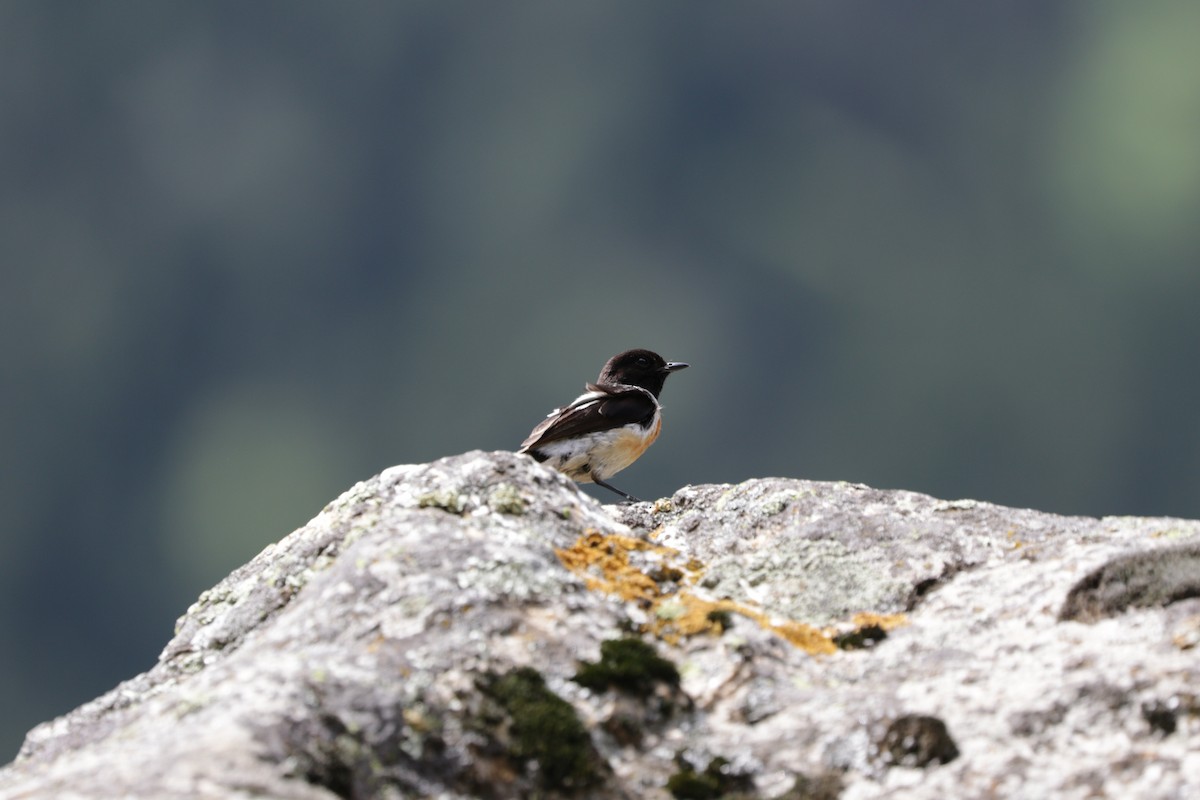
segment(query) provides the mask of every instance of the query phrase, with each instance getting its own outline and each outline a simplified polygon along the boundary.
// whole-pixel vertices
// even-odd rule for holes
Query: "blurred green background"
[[[1070,513],[1200,516],[1200,314],[1200,4],[1193,2],[816,3],[76,2],[5,0],[0,6],[0,307],[1,359],[0,762],[14,755],[24,732],[150,666],[197,593],[306,520],[345,488],[391,464],[421,462],[475,448],[512,449],[551,407],[574,396],[613,352],[641,345],[694,365],[667,384],[665,435],[617,484],[644,497],[667,495],[683,484],[777,475],[855,481]]]

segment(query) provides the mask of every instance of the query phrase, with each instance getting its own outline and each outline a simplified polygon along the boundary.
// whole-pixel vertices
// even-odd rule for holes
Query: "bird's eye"
[[[643,356],[639,356],[636,360],[636,363],[641,366],[646,366],[649,362],[647,358]]]

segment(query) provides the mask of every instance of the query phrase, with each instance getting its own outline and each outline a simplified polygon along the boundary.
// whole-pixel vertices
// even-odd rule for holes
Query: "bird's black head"
[[[680,362],[668,362],[654,352],[643,349],[633,349],[618,354],[607,362],[600,374],[597,383],[601,385],[612,385],[619,384],[642,387],[653,393],[657,398],[663,388],[666,377],[673,372],[686,368],[688,364]]]

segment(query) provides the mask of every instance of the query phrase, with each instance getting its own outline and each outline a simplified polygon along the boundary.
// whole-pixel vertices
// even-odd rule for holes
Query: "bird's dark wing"
[[[658,407],[652,395],[645,390],[637,387],[624,387],[616,388],[587,384],[588,392],[539,423],[525,440],[518,452],[527,452],[537,447],[551,442],[615,428],[634,423],[649,423]]]

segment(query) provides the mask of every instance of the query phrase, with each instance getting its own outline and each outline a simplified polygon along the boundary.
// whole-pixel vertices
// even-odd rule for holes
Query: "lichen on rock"
[[[0,770],[0,797],[295,798],[365,797],[669,799],[673,797],[820,798],[1058,797],[1100,792],[1126,798],[1200,797],[1199,598],[1194,581],[1200,522],[1180,520],[1068,517],[852,484],[769,478],[728,485],[688,486],[655,503],[602,507],[564,477],[519,454],[472,452],[425,464],[396,466],[351,488],[302,528],[282,538],[196,600],[153,667],[70,713],[31,730],[16,762]]]

